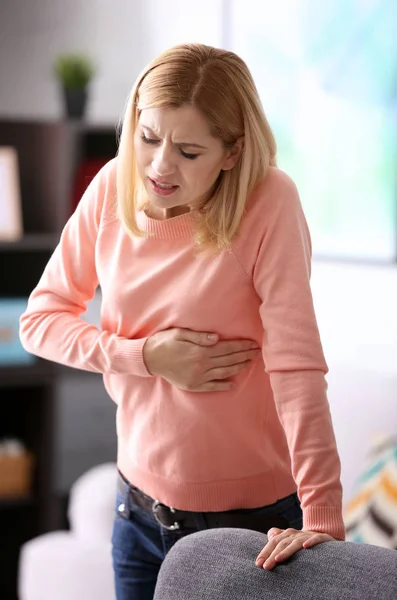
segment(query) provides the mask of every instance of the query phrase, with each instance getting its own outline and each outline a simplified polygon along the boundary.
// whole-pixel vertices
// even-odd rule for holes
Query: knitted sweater
[[[311,243],[297,188],[285,173],[273,167],[248,200],[246,213],[230,250],[211,256],[197,253],[192,238],[197,213],[193,212],[164,220],[151,219],[143,212],[137,213],[139,228],[153,235],[142,238],[130,238],[116,214],[116,181],[117,159],[111,160],[94,178],[64,229],[61,238],[20,320],[20,337],[25,348],[31,353],[72,367],[102,373],[107,391],[117,405],[118,465],[125,476],[148,495],[180,510],[211,511],[258,507],[272,503],[298,490],[304,517],[304,529],[323,531],[343,540],[344,534],[341,505],[340,465],[327,398],[325,375],[327,371],[315,316],[310,285]],[[143,360],[143,347],[148,336],[173,327],[217,333],[221,339],[252,339],[262,347],[262,355],[235,377],[236,387],[232,391],[197,393],[181,390],[160,377],[150,375]],[[99,284],[102,292],[101,329],[80,319]]]

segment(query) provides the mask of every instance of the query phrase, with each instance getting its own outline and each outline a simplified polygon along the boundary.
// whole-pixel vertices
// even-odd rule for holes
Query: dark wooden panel
[[[39,122],[0,120],[0,145],[9,145],[16,148],[18,155],[22,201],[23,223],[25,232],[52,232],[60,231],[66,221],[69,211],[71,195],[71,186],[76,163],[79,159],[79,138],[75,129],[66,122]]]
[[[23,543],[36,536],[40,531],[41,527],[39,513],[39,506],[32,502],[29,506],[15,505],[6,509],[0,510],[0,529],[1,533],[0,542],[0,553],[1,557],[0,566],[0,596],[2,600],[17,600],[17,580],[20,548]]]
[[[43,250],[32,251],[26,250],[21,250],[17,252],[3,250],[0,254],[0,280],[1,291],[0,293],[2,297],[27,297],[37,284],[51,255],[51,251]]]

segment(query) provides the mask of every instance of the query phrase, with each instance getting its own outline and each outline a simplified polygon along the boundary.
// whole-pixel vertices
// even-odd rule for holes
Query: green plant
[[[89,58],[81,54],[73,53],[60,55],[55,62],[55,72],[63,87],[69,89],[84,89],[93,77],[95,70],[93,64]]]

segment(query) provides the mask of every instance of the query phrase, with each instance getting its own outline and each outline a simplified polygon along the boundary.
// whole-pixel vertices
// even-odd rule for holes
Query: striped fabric
[[[397,550],[397,439],[389,437],[376,441],[373,445],[366,469],[358,481],[355,495],[344,510],[344,519],[346,527],[346,540],[356,542],[367,543]]]

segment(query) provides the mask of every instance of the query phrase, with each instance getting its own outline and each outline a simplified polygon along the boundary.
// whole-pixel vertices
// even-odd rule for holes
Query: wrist
[[[155,371],[155,367],[153,363],[152,357],[153,343],[153,337],[148,337],[144,343],[142,351],[143,361],[148,372],[153,376],[157,374]]]
[[[112,346],[112,350],[109,367],[106,372],[117,374],[136,375],[142,377],[151,377],[143,358],[143,350],[146,340],[145,338],[135,339],[129,339],[111,334],[115,342]]]

